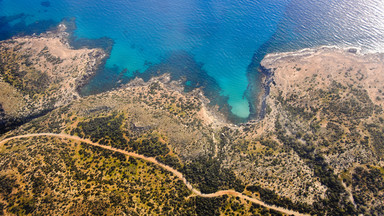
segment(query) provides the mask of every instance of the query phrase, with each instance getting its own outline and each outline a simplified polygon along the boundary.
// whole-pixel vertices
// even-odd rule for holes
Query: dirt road
[[[98,147],[112,151],[121,153],[125,155],[141,159],[155,164],[168,171],[172,173],[185,183],[188,189],[198,196],[208,198],[219,197],[224,195],[228,195],[245,199],[253,203],[258,204],[264,207],[278,211],[288,215],[295,215],[299,216],[307,214],[302,214],[298,212],[268,204],[262,201],[245,195],[236,191],[232,190],[225,190],[214,192],[216,193],[206,194],[202,193],[193,187],[186,179],[181,172],[178,171],[169,166],[166,165],[159,162],[154,158],[134,153],[135,152],[129,152],[109,146],[102,145],[91,141],[92,140],[84,139],[79,137],[66,134],[42,133],[36,134],[29,134],[16,136],[4,139],[5,140],[0,141],[0,146],[11,140],[23,138],[37,137],[44,136],[55,137],[73,140],[86,143],[90,145]]]

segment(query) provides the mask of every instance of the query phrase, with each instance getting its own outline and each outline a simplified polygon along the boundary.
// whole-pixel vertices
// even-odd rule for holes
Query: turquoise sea
[[[158,72],[170,72],[176,77],[186,77],[185,84],[187,88],[204,87],[207,91],[216,91],[229,103],[231,112],[238,117],[247,118],[250,113],[249,99],[246,95],[247,89],[257,89],[257,65],[267,52],[288,51],[323,45],[350,46],[360,47],[364,51],[384,51],[384,2],[380,0],[255,0],[140,0],[101,0],[97,1],[83,0],[0,0],[0,39],[6,39],[16,35],[39,33],[54,26],[64,18],[75,18],[76,25],[75,36],[79,39],[83,38],[94,39],[108,37],[114,41],[110,57],[102,71],[83,89],[83,93],[87,94],[104,90],[114,87],[123,80],[127,80],[137,74],[152,75]],[[217,97],[212,93],[210,98],[214,101]]]

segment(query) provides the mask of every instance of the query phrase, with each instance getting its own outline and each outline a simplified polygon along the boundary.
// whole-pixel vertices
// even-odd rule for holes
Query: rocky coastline
[[[80,97],[78,90],[88,82],[90,78],[94,76],[100,66],[106,58],[107,54],[104,50],[96,48],[92,49],[85,48],[75,49],[70,46],[69,38],[72,36],[67,32],[67,27],[63,21],[56,29],[39,35],[16,37],[0,42],[1,60],[0,58],[1,68],[0,80],[2,87],[2,91],[0,94],[0,103],[3,109],[1,122],[3,132],[32,118],[53,109],[67,104]]]

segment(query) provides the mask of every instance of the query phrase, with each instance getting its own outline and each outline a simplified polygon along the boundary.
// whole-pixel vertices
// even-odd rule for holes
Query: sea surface
[[[114,42],[111,54],[103,70],[89,84],[85,89],[89,92],[96,92],[109,86],[115,86],[119,79],[128,79],[136,74],[143,74],[159,70],[182,71],[186,78],[185,86],[198,86],[202,83],[215,83],[220,95],[227,97],[232,113],[238,117],[247,118],[250,113],[249,101],[245,94],[249,86],[257,87],[257,83],[250,83],[250,78],[259,72],[249,65],[257,65],[264,55],[269,52],[290,51],[310,47],[329,45],[344,47],[358,47],[367,52],[384,52],[384,1],[380,0],[219,0],[100,0],[96,1],[86,0],[0,0],[0,39],[6,39],[16,35],[39,33],[54,26],[64,18],[75,17],[77,28],[74,35],[78,38],[96,39],[103,37],[111,38]]]

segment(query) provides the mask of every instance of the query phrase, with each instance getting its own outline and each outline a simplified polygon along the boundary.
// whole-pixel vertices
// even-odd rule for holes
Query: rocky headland
[[[63,22],[55,30],[36,36],[18,37],[0,42],[0,105],[2,116],[0,120],[1,131],[4,131],[15,123],[21,123],[26,119],[64,105],[79,97],[78,89],[86,83],[95,73],[100,64],[107,55],[105,51],[101,49],[73,49],[69,44],[69,34],[66,26]]]
[[[265,98],[266,117],[261,121],[255,124],[258,132],[263,133],[270,131],[272,135],[282,146],[291,148],[314,170],[314,174],[327,189],[327,194],[334,191],[347,197],[359,213],[368,214],[381,214],[383,210],[383,192],[382,184],[377,185],[376,189],[369,189],[368,185],[383,178],[384,122],[383,104],[384,94],[384,54],[358,54],[355,49],[343,49],[327,47],[321,47],[314,49],[307,49],[295,52],[271,54],[267,55],[261,63],[261,69],[265,74],[265,90],[270,93]],[[361,177],[362,173],[368,174],[370,177]],[[323,166],[318,171],[316,166]],[[330,181],[330,177],[335,179]]]

